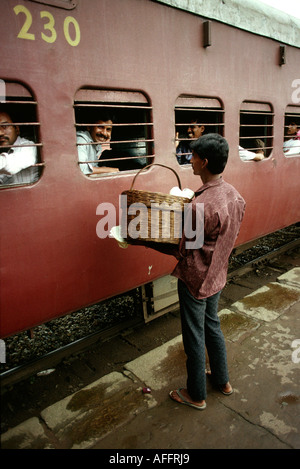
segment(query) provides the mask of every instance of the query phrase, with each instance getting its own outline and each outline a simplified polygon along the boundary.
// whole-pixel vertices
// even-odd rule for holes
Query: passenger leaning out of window
[[[39,176],[38,168],[33,166],[33,165],[37,163],[37,150],[33,142],[20,136],[20,130],[18,125],[14,125],[11,115],[6,111],[5,107],[1,107],[0,110],[0,184],[23,184],[35,182]]]
[[[264,147],[264,142],[260,139],[255,139],[255,142],[254,142],[256,150],[255,151],[251,151],[247,150],[240,146],[239,147],[239,155],[242,161],[260,161],[265,158]]]
[[[297,126],[296,122],[292,121],[291,121],[288,126],[287,132],[288,138],[289,139],[285,141],[283,145],[283,149],[285,156],[300,154],[300,131],[297,130]]]
[[[87,175],[96,174],[100,174],[112,172],[119,172],[118,168],[106,166],[98,166],[99,160],[104,150],[111,150],[110,145],[112,130],[113,118],[108,114],[102,113],[99,115],[90,122],[96,125],[87,126],[87,130],[79,131],[76,134],[77,137],[78,153],[79,162],[81,162],[80,167],[83,173]],[[81,163],[85,161],[85,165]]]

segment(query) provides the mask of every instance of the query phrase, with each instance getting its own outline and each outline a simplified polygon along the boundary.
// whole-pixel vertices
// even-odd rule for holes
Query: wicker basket
[[[126,238],[126,241],[131,244],[143,244],[140,242],[149,242],[179,244],[182,232],[184,204],[189,203],[190,199],[185,197],[175,196],[158,192],[150,192],[133,189],[135,181],[141,172],[150,167],[155,166],[161,166],[170,170],[174,173],[177,179],[179,188],[181,189],[181,182],[175,170],[167,166],[160,164],[151,164],[141,169],[134,177],[130,190],[121,193],[127,196],[127,207],[123,207],[122,221],[121,222],[122,236]],[[141,204],[137,205],[132,206],[132,204]],[[126,208],[126,214],[123,213]]]

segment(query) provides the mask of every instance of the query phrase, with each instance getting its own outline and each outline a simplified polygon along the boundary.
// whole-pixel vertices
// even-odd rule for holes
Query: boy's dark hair
[[[223,172],[227,163],[228,158],[229,148],[228,144],[225,138],[218,134],[214,133],[210,133],[202,136],[195,141],[191,142],[190,147],[201,159],[208,159],[207,169],[213,174],[219,174]]]

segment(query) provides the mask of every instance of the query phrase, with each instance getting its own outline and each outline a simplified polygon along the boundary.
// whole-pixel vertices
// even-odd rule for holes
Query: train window
[[[224,111],[220,102],[217,98],[185,95],[180,95],[177,99],[175,105],[175,134],[176,156],[179,164],[189,164],[192,155],[189,146],[190,141],[199,138],[202,134],[209,133],[218,133],[223,135],[224,127]]]
[[[260,160],[270,155],[273,148],[273,117],[274,115],[272,107],[269,103],[256,102],[250,101],[244,101],[241,106],[240,113],[240,122],[239,151],[240,157],[243,161]]]
[[[283,151],[286,157],[296,156],[300,156],[300,106],[291,105],[286,108],[285,116],[284,131],[284,136]]]
[[[114,172],[139,169],[151,163],[154,157],[154,148],[152,114],[152,109],[145,95],[139,92],[92,89],[81,89],[76,93],[74,105],[78,156],[79,164],[83,173],[88,176],[96,177]]]
[[[42,145],[39,139],[39,122],[37,122],[37,103],[27,88],[20,84],[15,82],[0,80],[1,84],[0,111],[0,188],[32,184],[38,180],[41,175],[43,165],[40,161],[40,148]]]

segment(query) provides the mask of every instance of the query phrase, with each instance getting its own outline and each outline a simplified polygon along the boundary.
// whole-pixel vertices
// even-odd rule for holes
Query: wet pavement
[[[300,449],[300,267],[295,267],[288,272],[243,298],[220,312],[222,327],[226,340],[231,383],[235,392],[230,396],[225,396],[216,390],[207,378],[207,407],[203,412],[172,401],[168,395],[170,390],[186,386],[185,358],[181,335],[125,364],[122,372],[112,372],[89,385],[41,411],[40,416],[31,418],[1,435],[1,445],[3,449],[111,449],[106,458],[122,458],[120,450],[161,449],[171,451],[178,450],[182,451],[196,449]],[[126,462],[114,459],[116,463]]]

